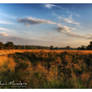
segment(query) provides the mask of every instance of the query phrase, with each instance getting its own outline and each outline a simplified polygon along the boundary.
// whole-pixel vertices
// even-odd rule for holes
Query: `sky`
[[[66,47],[64,46],[78,47],[82,45],[88,45],[91,40],[92,42],[92,4],[57,4],[53,3],[55,4],[0,4],[0,41],[5,42],[9,41],[13,41],[16,44],[31,45],[35,45],[50,46],[52,45],[58,47]]]

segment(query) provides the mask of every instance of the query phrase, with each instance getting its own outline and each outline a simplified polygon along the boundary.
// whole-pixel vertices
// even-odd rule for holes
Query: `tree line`
[[[76,48],[79,50],[92,50],[92,41],[89,41],[91,42],[87,45],[89,46],[87,46],[81,45],[83,46]]]
[[[39,46],[27,45],[16,45],[12,42],[6,42],[5,44],[2,42],[0,42],[0,49],[48,49],[50,47],[43,46]]]
[[[5,42],[7,43],[0,42],[0,49],[51,49],[52,50],[63,49],[74,50],[72,49],[77,50],[92,50],[92,41],[89,41],[91,42],[87,45],[89,46],[85,46],[83,45],[77,48],[73,48],[69,46],[63,47],[61,49],[61,47],[47,46],[40,46],[26,45],[16,45],[12,42]]]

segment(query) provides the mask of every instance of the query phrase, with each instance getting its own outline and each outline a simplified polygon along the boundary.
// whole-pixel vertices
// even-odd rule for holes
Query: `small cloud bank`
[[[53,24],[57,26],[57,29],[55,29],[59,32],[66,34],[67,36],[79,38],[88,39],[92,39],[92,35],[86,34],[88,35],[81,35],[71,31],[74,29],[68,26],[65,26],[59,23],[54,22],[49,20],[42,19],[30,17],[27,18],[22,18],[18,19],[19,24],[20,23],[24,23],[26,25],[31,26],[29,25],[43,24]],[[65,20],[69,23],[76,24],[80,25],[79,24],[79,23],[72,21],[74,20],[67,20],[69,19]]]
[[[64,26],[58,23],[48,20],[36,18],[30,17],[26,18],[21,18],[17,20],[19,21],[17,22],[22,23],[29,26],[30,25],[43,24],[52,24],[57,26],[58,28],[57,28],[59,32],[59,28],[61,30],[61,28],[63,32],[64,31],[69,32],[70,30],[71,29],[67,26]]]

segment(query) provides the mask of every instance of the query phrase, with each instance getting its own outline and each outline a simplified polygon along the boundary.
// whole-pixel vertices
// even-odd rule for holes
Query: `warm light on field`
[[[47,52],[56,53],[61,53],[66,52],[71,53],[84,54],[92,54],[92,51],[90,50],[51,50],[41,49],[27,50],[23,49],[25,50],[21,50],[17,49],[19,50],[11,49],[13,50],[0,50],[0,54],[1,56],[4,55],[13,54],[19,52],[17,53],[30,52],[39,52],[37,53],[42,52],[49,53]]]

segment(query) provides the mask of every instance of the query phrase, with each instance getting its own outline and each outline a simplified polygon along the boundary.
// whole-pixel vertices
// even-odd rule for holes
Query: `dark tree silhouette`
[[[0,44],[0,49],[4,49],[4,45],[1,41]]]
[[[86,50],[86,46],[82,45],[81,47],[78,47],[78,50]]]
[[[90,41],[90,43],[87,47],[88,50],[92,50],[92,41]]]
[[[66,46],[66,49],[71,49],[71,47],[70,46]]]
[[[55,48],[52,46],[50,46],[51,51],[53,49]]]
[[[5,45],[6,48],[9,49],[14,49],[14,45],[13,42],[7,42]]]

